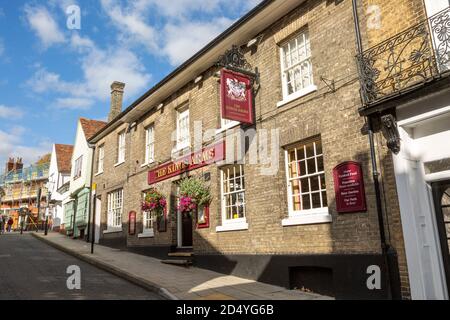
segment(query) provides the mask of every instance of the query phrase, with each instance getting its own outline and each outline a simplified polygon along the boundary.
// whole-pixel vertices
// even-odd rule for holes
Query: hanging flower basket
[[[178,207],[178,210],[183,214],[189,215],[191,217],[194,212],[200,207],[209,205],[211,198],[209,187],[200,178],[192,177],[184,179],[180,182],[180,193],[181,195]]]
[[[151,212],[155,214],[157,218],[164,216],[165,209],[167,205],[167,202],[164,196],[155,189],[153,189],[146,193],[144,200],[142,204],[142,211],[144,211]]]

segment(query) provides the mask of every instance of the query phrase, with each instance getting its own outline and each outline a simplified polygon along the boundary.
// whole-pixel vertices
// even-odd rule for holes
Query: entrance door
[[[446,181],[433,184],[433,191],[436,215],[437,226],[438,228],[442,253],[444,268],[446,275],[447,290],[450,297],[450,253],[449,249],[450,245],[450,181]]]
[[[183,214],[177,210],[177,231],[178,243],[178,247],[193,247],[193,218],[188,215]],[[180,196],[180,189],[178,185],[176,187],[176,204],[178,208]]]

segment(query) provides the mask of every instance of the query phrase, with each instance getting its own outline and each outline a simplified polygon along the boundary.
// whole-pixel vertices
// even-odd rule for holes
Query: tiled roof
[[[88,140],[93,136],[100,130],[105,126],[107,125],[107,123],[102,121],[92,120],[84,118],[80,118],[80,122],[86,138]]]
[[[55,144],[55,149],[58,168],[59,172],[66,173],[70,173],[71,169],[71,159],[73,151],[73,146],[71,145]]]

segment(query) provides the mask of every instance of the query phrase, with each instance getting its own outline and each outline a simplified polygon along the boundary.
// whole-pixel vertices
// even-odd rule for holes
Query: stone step
[[[191,252],[172,252],[167,255],[170,257],[193,257],[193,253]]]
[[[167,260],[162,260],[161,262],[165,264],[175,265],[179,266],[183,266],[187,267],[193,264],[192,263],[192,262],[188,260],[181,260],[169,259]]]

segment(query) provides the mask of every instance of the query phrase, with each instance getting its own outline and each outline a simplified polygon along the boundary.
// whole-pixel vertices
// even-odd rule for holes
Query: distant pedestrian
[[[5,225],[5,221],[3,216],[0,216],[0,234],[3,234],[4,232]]]
[[[12,226],[14,222],[14,220],[10,217],[7,223],[8,233],[10,233],[12,228]]]

